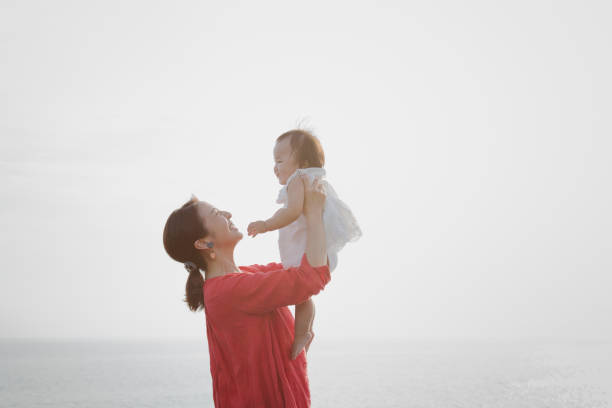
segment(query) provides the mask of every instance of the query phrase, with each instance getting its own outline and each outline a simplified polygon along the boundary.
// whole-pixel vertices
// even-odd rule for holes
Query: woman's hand
[[[301,178],[304,185],[304,208],[303,210],[305,217],[321,217],[324,206],[326,196],[319,177],[315,177],[311,184],[307,175],[301,175]]]

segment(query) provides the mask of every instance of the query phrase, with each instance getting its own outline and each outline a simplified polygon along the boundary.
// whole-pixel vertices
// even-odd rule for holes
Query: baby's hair
[[[295,129],[284,133],[276,139],[277,143],[287,138],[289,138],[292,151],[296,156],[296,160],[300,168],[315,167],[324,168],[325,160],[324,153],[322,147],[318,138],[308,131],[300,129]]]

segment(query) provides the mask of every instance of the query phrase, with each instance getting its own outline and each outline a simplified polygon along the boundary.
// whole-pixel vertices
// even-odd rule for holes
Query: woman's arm
[[[248,273],[236,275],[227,283],[233,285],[228,290],[230,294],[232,304],[244,311],[254,313],[265,313],[282,306],[301,303],[313,295],[319,293],[330,280],[330,275],[327,260],[325,233],[322,217],[325,195],[317,179],[311,186],[306,177],[303,181],[306,185],[304,193],[304,212],[307,228],[307,236],[306,251],[299,266],[285,270],[281,269],[264,273]]]
[[[314,182],[311,185],[307,176],[302,176],[305,187],[304,202],[304,215],[306,219],[307,231],[306,254],[309,262],[316,267],[318,266],[327,265],[327,247],[325,231],[323,223],[323,210],[325,202],[325,194],[319,178],[315,178]]]
[[[225,299],[229,305],[247,313],[261,314],[270,312],[280,307],[301,303],[321,291],[330,280],[330,273],[327,265],[316,267],[312,266],[304,254],[300,266],[287,269],[281,269],[265,272],[234,274],[223,282],[227,286],[224,292],[228,294]]]
[[[282,208],[276,211],[274,215],[265,221],[256,221],[250,224],[247,229],[249,235],[254,236],[261,233],[273,231],[286,226],[293,222],[302,214],[304,199],[304,185],[301,179],[295,177],[289,184],[287,187],[288,202],[286,208]]]

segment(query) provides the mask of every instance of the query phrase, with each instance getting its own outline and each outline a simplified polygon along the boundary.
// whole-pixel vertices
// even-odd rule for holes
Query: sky
[[[320,339],[375,338],[612,339],[612,188],[612,99],[611,7],[608,2],[483,1],[269,2],[53,1],[0,1],[0,54],[0,338],[204,338],[204,313],[190,313],[182,301],[187,273],[163,251],[162,230],[168,215],[193,195],[229,211],[245,236],[236,249],[236,261],[242,265],[278,261],[277,233],[250,238],[245,234],[248,223],[274,214],[279,186],[273,174],[272,149],[276,136],[299,125],[311,128],[324,146],[328,179],[359,221],[364,237],[342,250],[330,284],[317,298],[315,330]]]

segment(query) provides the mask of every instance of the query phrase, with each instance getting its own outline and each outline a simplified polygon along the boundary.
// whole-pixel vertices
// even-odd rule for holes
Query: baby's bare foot
[[[310,334],[311,335],[309,340],[305,347],[305,350],[307,354],[309,350],[309,348],[315,336],[314,332],[311,331]]]
[[[291,353],[291,358],[292,360],[296,359],[303,349],[309,345],[313,337],[314,337],[312,333],[308,332],[304,334],[296,336],[293,343]]]

